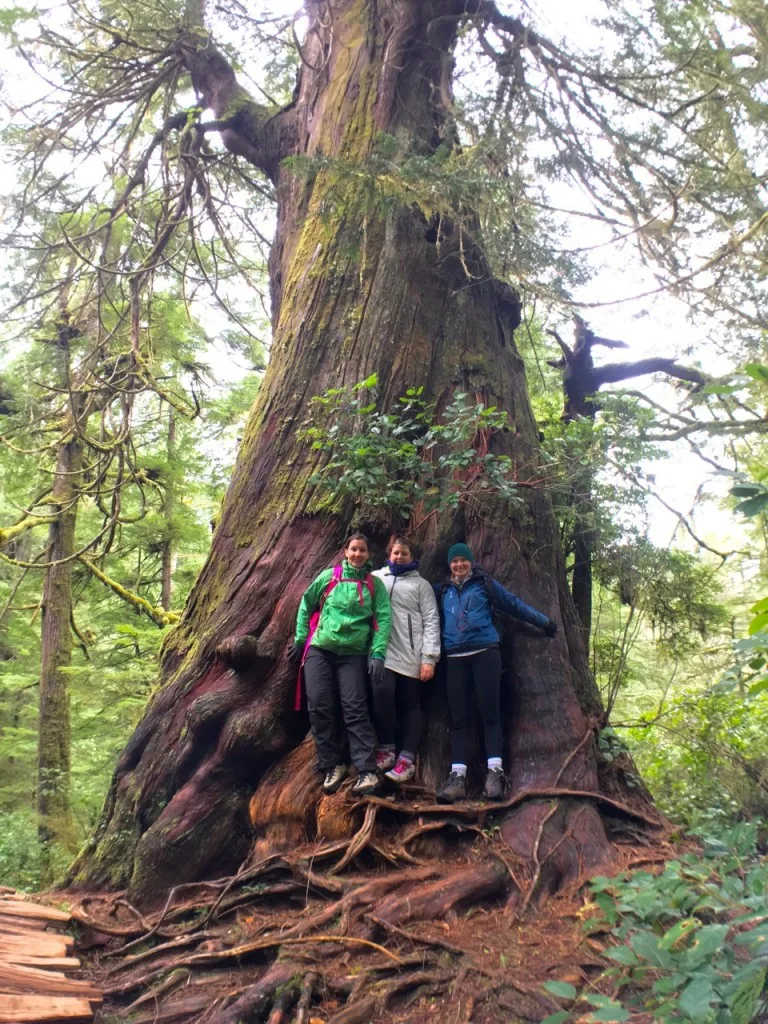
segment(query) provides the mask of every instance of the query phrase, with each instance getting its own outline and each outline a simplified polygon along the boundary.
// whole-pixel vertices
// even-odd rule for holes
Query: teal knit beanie
[[[447,554],[447,560],[449,565],[454,558],[463,557],[471,562],[475,561],[473,555],[469,547],[464,543],[457,543],[452,545]]]

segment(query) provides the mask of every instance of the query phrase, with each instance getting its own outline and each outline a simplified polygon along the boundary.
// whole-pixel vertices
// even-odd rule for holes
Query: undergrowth
[[[679,859],[667,862],[659,874],[641,871],[614,878],[598,877],[591,881],[591,900],[585,908],[584,932],[591,935],[608,932],[615,943],[604,954],[614,964],[579,991],[570,984],[555,981],[546,983],[545,990],[571,1005],[547,1018],[542,1024],[564,1024],[568,1021],[630,1021],[637,1013],[663,1023],[694,1021],[698,1024],[741,1024],[764,1019],[768,1009],[766,974],[768,967],[768,862],[759,850],[759,822],[738,824],[716,836],[700,835],[701,851],[684,853]]]

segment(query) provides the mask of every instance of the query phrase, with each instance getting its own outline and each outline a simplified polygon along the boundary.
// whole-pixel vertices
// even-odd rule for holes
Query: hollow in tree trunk
[[[562,625],[557,638],[548,642],[536,631],[519,629],[509,647],[506,759],[514,791],[553,787],[598,791],[600,782],[591,728],[602,712],[566,584],[556,525],[546,493],[526,483],[539,475],[537,431],[528,401],[524,368],[512,336],[520,318],[518,301],[508,284],[497,281],[466,223],[429,222],[416,205],[362,202],[342,168],[364,163],[385,133],[396,141],[400,154],[430,156],[440,144],[451,145],[448,116],[452,48],[469,6],[464,0],[333,1],[328,5],[308,4],[312,21],[293,105],[268,119],[237,85],[228,64],[213,48],[181,43],[201,103],[228,120],[224,144],[272,177],[278,196],[277,230],[270,263],[273,310],[271,362],[249,421],[207,562],[162,655],[163,683],[119,760],[101,822],[71,872],[71,884],[129,886],[132,898],[150,902],[172,885],[233,868],[251,844],[245,804],[269,769],[295,784],[297,771],[280,768],[306,734],[306,719],[293,711],[295,670],[285,659],[301,594],[319,570],[335,562],[353,509],[327,509],[310,478],[324,457],[296,435],[309,414],[311,399],[329,387],[355,383],[376,372],[386,405],[415,385],[440,409],[459,391],[509,412],[509,430],[490,439],[493,450],[511,455],[520,483],[520,504],[478,499],[431,515],[417,534],[425,550],[421,571],[431,580],[443,577],[449,543],[465,538],[486,570]],[[533,799],[511,810],[503,832],[522,859],[546,849],[549,888],[611,861],[613,853],[596,802],[574,799],[552,806]],[[420,781],[434,787],[448,767],[448,715],[437,683],[420,757]],[[251,635],[251,655],[233,672],[215,651],[222,640]],[[307,745],[302,789],[304,804],[317,803],[320,790]],[[389,522],[362,522],[380,547],[388,535]],[[282,163],[288,156],[325,159],[304,169]],[[300,827],[318,827],[312,811]]]

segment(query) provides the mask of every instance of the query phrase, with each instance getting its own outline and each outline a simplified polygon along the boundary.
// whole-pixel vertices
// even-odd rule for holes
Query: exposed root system
[[[243,1020],[282,1024],[308,1024],[313,1019],[345,1024],[368,1021],[433,1021],[435,1004],[450,999],[455,1021],[538,1021],[560,1009],[540,986],[548,978],[581,979],[604,965],[598,951],[587,947],[578,923],[578,890],[595,867],[586,855],[591,814],[601,801],[621,823],[631,822],[646,835],[642,846],[625,844],[621,827],[613,837],[614,868],[664,857],[666,824],[645,808],[633,809],[598,794],[558,788],[520,793],[503,803],[467,802],[450,807],[377,796],[355,802],[348,785],[334,797],[311,798],[310,778],[294,780],[308,797],[296,821],[274,816],[277,789],[250,809],[258,834],[250,856],[235,875],[209,882],[176,886],[157,910],[137,909],[120,893],[105,897],[82,895],[72,915],[82,926],[84,944],[92,950],[94,975],[104,990],[107,1007],[135,1023],[177,1021],[181,1024],[231,1024]],[[526,835],[506,833],[511,809],[524,808]],[[552,889],[555,878],[559,894],[542,909],[542,900]]]

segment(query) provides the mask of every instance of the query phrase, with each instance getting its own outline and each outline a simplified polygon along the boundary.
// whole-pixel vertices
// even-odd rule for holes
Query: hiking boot
[[[346,765],[338,765],[326,772],[323,784],[323,789],[326,794],[332,794],[337,792],[347,774],[348,769]]]
[[[378,776],[374,772],[368,771],[364,771],[359,774],[357,781],[352,789],[352,793],[357,796],[364,796],[372,794],[377,788],[379,784]]]
[[[396,762],[396,756],[394,750],[385,750],[379,749],[376,754],[376,770],[379,772],[386,772],[393,768]]]
[[[466,799],[466,777],[456,772],[451,772],[438,791],[436,796],[437,802],[451,804]]]
[[[488,800],[501,800],[506,793],[507,785],[507,780],[502,768],[493,768],[488,770],[485,781],[483,792],[483,796]]]
[[[385,773],[385,778],[391,781],[399,784],[403,784],[412,780],[415,774],[416,769],[414,763],[403,758],[399,757],[393,768]]]

